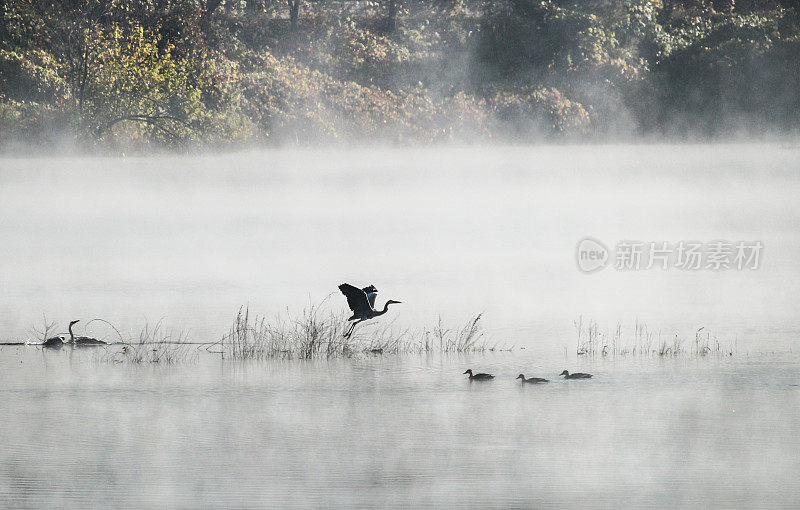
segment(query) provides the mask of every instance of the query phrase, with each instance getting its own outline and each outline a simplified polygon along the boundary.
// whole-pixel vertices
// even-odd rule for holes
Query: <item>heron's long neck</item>
[[[376,316],[385,314],[388,310],[388,306],[395,303],[392,303],[387,301],[384,306],[382,310],[376,313]]]
[[[70,340],[73,341],[74,341],[74,335],[72,330],[73,324],[71,323],[70,322],[68,330],[69,328]]]

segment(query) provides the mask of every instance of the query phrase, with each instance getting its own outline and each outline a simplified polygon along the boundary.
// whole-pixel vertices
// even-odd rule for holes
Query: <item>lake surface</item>
[[[0,506],[17,508],[68,507],[321,507],[334,506],[551,508],[556,507],[795,507],[800,490],[799,375],[797,358],[760,358],[607,362],[542,360],[526,354],[499,353],[458,357],[382,356],[324,362],[224,362],[204,356],[191,366],[136,366],[102,363],[88,350],[44,352],[28,347],[7,347],[0,351],[0,404],[5,413],[0,425]],[[595,377],[588,381],[563,381],[554,376],[566,367],[591,371]],[[470,383],[462,373],[466,367],[493,371],[496,381]],[[514,378],[519,371],[554,379],[548,384],[522,387]]]
[[[0,507],[117,506],[148,507],[382,506],[545,507],[567,506],[792,507],[800,492],[799,427],[800,271],[800,149],[781,145],[553,147],[478,149],[275,151],[197,157],[0,159],[0,342],[34,342],[43,314],[63,333],[69,320],[82,319],[77,332],[115,341],[117,333],[94,317],[111,321],[126,339],[160,320],[196,342],[216,342],[227,332],[240,305],[270,317],[295,313],[324,299],[324,309],[343,314],[347,306],[335,287],[344,281],[380,288],[378,301],[401,300],[382,320],[398,329],[431,330],[439,319],[455,328],[481,312],[485,338],[514,350],[470,355],[359,356],[341,360],[237,362],[204,351],[176,365],[113,363],[121,347],[44,351],[34,345],[0,347]],[[764,247],[756,270],[603,270],[585,275],[576,265],[576,245],[587,236],[613,247],[622,241],[759,241]],[[592,359],[576,355],[575,319],[596,320],[607,337],[620,322],[623,344],[635,345],[635,323],[646,323],[656,339],[683,338],[688,348],[699,328],[734,356]],[[562,381],[555,375],[565,368],[595,373],[591,381]],[[498,375],[491,383],[470,383],[462,373],[468,367]],[[519,373],[553,379],[547,385],[522,387],[513,379]]]

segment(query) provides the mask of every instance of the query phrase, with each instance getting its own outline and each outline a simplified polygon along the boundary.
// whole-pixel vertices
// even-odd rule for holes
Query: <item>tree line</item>
[[[786,0],[384,0],[373,1],[279,0],[0,0],[0,144],[6,148],[32,143],[64,143],[96,148],[227,147],[266,143],[305,143],[368,140],[403,143],[426,141],[534,141],[546,139],[596,139],[652,137],[703,138],[796,133],[800,106],[800,14],[797,2]]]

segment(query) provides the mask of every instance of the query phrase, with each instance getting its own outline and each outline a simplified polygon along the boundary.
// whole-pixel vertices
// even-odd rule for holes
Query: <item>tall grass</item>
[[[703,326],[694,332],[694,338],[690,348],[686,349],[687,340],[677,332],[668,338],[664,338],[661,331],[654,331],[645,323],[635,320],[632,337],[623,337],[622,323],[617,323],[614,330],[604,332],[594,320],[585,321],[581,316],[573,322],[577,337],[576,354],[580,356],[595,357],[674,357],[688,356],[699,357],[710,355],[718,355],[733,356],[736,352],[736,341],[724,347],[716,336],[712,336]]]
[[[296,316],[276,317],[274,321],[269,321],[263,316],[251,315],[248,307],[240,308],[229,332],[221,341],[223,356],[238,359],[293,358],[309,358],[319,355],[330,357],[351,355],[354,351],[354,337],[344,338],[343,334],[346,321],[330,313],[323,312],[319,305],[312,305]]]
[[[447,328],[440,319],[434,328],[417,332],[407,329],[395,330],[393,322],[383,323],[361,323],[350,337],[343,336],[349,325],[346,316],[327,311],[320,305],[311,305],[298,315],[280,316],[268,321],[264,316],[252,315],[248,307],[240,308],[228,333],[220,340],[223,356],[234,359],[262,359],[273,358],[296,359],[350,357],[359,354],[389,354],[423,352],[477,352],[490,349],[483,337],[480,326],[480,314],[461,328]]]
[[[438,351],[443,352],[481,352],[494,347],[488,347],[481,331],[479,322],[482,318],[482,314],[480,314],[460,328],[452,329],[444,327],[441,317],[440,317],[433,333]],[[426,349],[428,345],[426,332]]]
[[[145,323],[136,338],[132,337],[127,341],[122,341],[120,350],[113,353],[111,360],[115,362],[138,363],[161,363],[172,364],[180,362],[195,360],[198,356],[197,346],[189,343],[188,333],[184,331],[174,331],[165,327],[162,319],[151,327],[149,323]]]

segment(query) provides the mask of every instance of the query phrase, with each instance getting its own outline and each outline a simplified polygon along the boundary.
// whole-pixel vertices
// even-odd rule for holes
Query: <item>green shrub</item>
[[[140,25],[124,31],[117,27],[96,42],[97,59],[87,91],[84,113],[84,121],[97,140],[114,144],[117,139],[133,145],[153,143],[161,145],[209,144],[226,143],[248,138],[250,134],[247,123],[239,114],[238,93],[238,65],[211,51],[198,50],[186,55],[178,55],[171,44],[162,42],[159,33],[147,33]]]
[[[0,49],[0,95],[19,101],[29,101],[55,103],[62,99],[69,91],[65,81],[59,74],[58,64],[50,54],[40,49],[22,50],[15,51]]]
[[[582,135],[588,134],[591,122],[589,114],[581,104],[567,98],[556,89],[541,88],[543,89],[512,91],[500,91],[490,98],[489,103],[502,127],[512,136],[523,139],[532,138],[551,137],[555,135]]]

